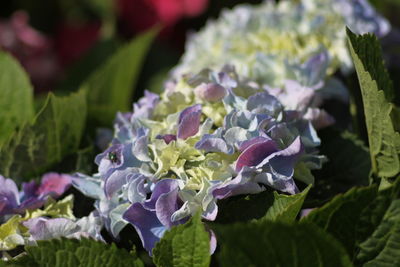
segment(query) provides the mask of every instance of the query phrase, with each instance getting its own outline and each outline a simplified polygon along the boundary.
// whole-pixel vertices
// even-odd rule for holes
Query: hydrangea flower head
[[[297,71],[307,60],[319,53],[326,51],[329,58],[329,63],[327,67],[327,74],[332,74],[339,68],[346,72],[352,68],[351,58],[347,49],[345,27],[349,27],[354,32],[360,34],[371,32],[381,37],[388,33],[390,29],[388,21],[383,18],[368,4],[367,0],[312,0],[284,1],[277,3],[269,1],[257,6],[241,5],[223,12],[218,20],[209,22],[203,30],[196,34],[192,35],[186,46],[186,51],[179,66],[174,71],[175,77],[190,71],[196,72],[205,67],[219,68],[225,64],[231,64],[235,66],[239,74],[261,83],[267,84],[271,86],[282,86],[286,79],[294,79],[301,82],[305,74]],[[319,72],[319,79],[325,79],[325,72]]]
[[[215,220],[218,213],[217,201],[234,195],[259,193],[269,188],[290,194],[300,192],[295,182],[297,165],[301,164],[311,169],[320,168],[325,158],[318,154],[317,148],[320,142],[314,129],[312,121],[304,118],[312,104],[312,88],[307,100],[300,98],[291,101],[277,89],[259,87],[256,83],[241,79],[232,67],[225,67],[220,73],[206,69],[195,75],[186,75],[177,81],[169,83],[163,94],[159,96],[149,92],[135,105],[132,113],[118,114],[115,123],[114,138],[107,149],[96,157],[99,173],[91,177],[80,174],[71,180],[74,186],[87,195],[97,199],[95,206],[105,223],[106,228],[116,237],[128,222],[135,227],[143,243],[144,248],[151,252],[154,245],[170,227],[184,222],[200,210],[205,220]],[[286,108],[279,98],[295,103],[291,109]],[[301,105],[295,101],[302,101]]]
[[[55,200],[65,193],[71,185],[73,177],[65,174],[52,173],[48,173],[42,176],[40,185],[34,181],[22,184],[22,191],[19,191],[16,185],[12,179],[7,179],[0,175],[0,250],[10,250],[19,245],[30,244],[34,244],[39,240],[46,240],[61,237],[72,237],[76,238],[85,237],[89,237],[100,240],[103,240],[100,234],[102,226],[102,221],[96,212],[92,212],[89,216],[78,219],[75,218],[72,211],[73,203],[73,195],[68,196],[58,202]]]
[[[10,179],[7,179],[0,175],[0,218],[5,215],[16,214],[24,214],[25,211],[29,209],[36,209],[42,207],[49,197],[56,198],[60,197],[71,185],[71,177],[67,175],[52,173],[48,173],[43,176],[40,184],[38,184],[34,181],[27,183],[23,183],[22,186],[23,189],[20,193],[14,181]]]

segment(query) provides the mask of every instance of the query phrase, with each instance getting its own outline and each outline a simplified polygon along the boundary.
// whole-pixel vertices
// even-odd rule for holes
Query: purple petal
[[[218,212],[218,207],[215,202],[216,201],[212,201],[212,202],[208,204],[207,208],[202,214],[202,218],[203,218],[209,221],[214,221],[216,219]]]
[[[37,209],[42,207],[46,201],[46,196],[44,196],[39,198],[37,197],[32,197],[23,201],[19,207],[14,210],[16,214],[17,213],[22,214],[28,209],[32,210]]]
[[[177,137],[181,139],[186,139],[196,134],[199,130],[201,114],[201,105],[198,104],[187,108],[182,111],[179,117],[179,121]]]
[[[105,179],[104,186],[104,192],[107,197],[110,198],[117,192],[121,190],[122,186],[126,184],[127,182],[127,176],[133,172],[129,169],[124,169],[126,170],[117,170],[112,173],[109,177]]]
[[[139,160],[145,162],[151,161],[148,151],[148,138],[147,134],[142,136],[141,136],[136,139],[132,148],[132,154]]]
[[[151,198],[144,203],[144,207],[147,209],[154,211],[156,210],[156,203],[159,198],[162,194],[166,194],[176,190],[179,188],[177,180],[171,179],[164,179],[160,181],[155,185]]]
[[[32,197],[37,197],[37,193],[39,186],[35,181],[33,181],[26,183],[22,183],[23,192],[23,196],[22,199],[28,199]]]
[[[309,87],[301,85],[298,81],[290,80],[285,80],[285,89],[279,92],[275,95],[287,110],[305,111],[312,103],[315,98],[315,90]]]
[[[241,142],[239,146],[239,150],[242,152],[252,145],[270,140],[270,139],[267,138],[262,136],[258,136],[253,138],[252,139]]]
[[[245,150],[241,153],[237,160],[236,167],[236,171],[240,171],[244,166],[255,166],[259,164],[261,162],[267,157],[278,150],[278,148],[276,144],[273,140],[267,140],[265,141],[256,143],[250,146]]]
[[[293,175],[294,170],[294,166],[298,160],[301,155],[303,154],[304,150],[300,137],[297,137],[292,144],[285,149],[277,152],[270,156],[269,163],[273,170],[288,177]]]
[[[307,216],[316,208],[308,208],[306,209],[302,209],[300,212],[300,218],[302,218]]]
[[[172,222],[171,219],[172,214],[179,209],[180,204],[178,200],[178,188],[176,185],[176,188],[171,191],[167,193],[161,194],[156,202],[155,206],[156,210],[157,217],[162,224],[169,228],[175,225],[179,224],[179,222]]]
[[[210,253],[211,255],[214,254],[215,251],[217,246],[217,239],[215,233],[210,229],[208,230],[210,237]]]
[[[257,166],[257,168],[261,168],[264,172],[258,175],[257,176],[257,181],[270,186],[275,189],[292,194],[299,192],[297,188],[292,177],[294,172],[294,167],[301,155],[304,153],[304,149],[299,136],[293,141],[293,143],[286,148],[270,155]]]
[[[177,140],[176,135],[170,134],[166,134],[164,135],[160,135],[156,136],[156,139],[162,139],[164,140],[166,144],[168,144],[173,141],[176,141]]]
[[[228,154],[232,154],[234,152],[234,148],[226,143],[226,141],[221,138],[209,134],[205,134],[200,141],[196,143],[195,148],[199,150],[203,150],[207,152],[220,152]]]
[[[124,219],[133,225],[137,232],[142,242],[144,248],[151,254],[152,250],[154,247],[155,243],[159,241],[162,236],[167,228],[160,222],[156,215],[155,211],[150,211],[144,208],[142,204],[138,203],[133,203],[123,215],[123,219]]]
[[[132,203],[138,202],[142,202],[146,200],[147,194],[144,183],[145,183],[147,177],[143,175],[138,173],[139,174],[132,174],[128,177],[129,181],[128,192],[128,200]]]
[[[218,199],[224,199],[235,195],[246,194],[256,194],[261,192],[266,189],[255,181],[256,171],[247,167],[244,167],[235,178],[229,181],[219,185],[213,188],[212,191],[213,196]]]
[[[222,99],[227,95],[227,91],[224,87],[219,84],[215,83],[202,83],[194,89],[194,92],[198,97],[207,101],[214,102],[220,101]]]
[[[199,104],[197,104],[186,108],[181,112],[179,117],[178,122],[180,124],[184,118],[185,117],[190,114],[195,113],[201,112],[201,105]]]
[[[85,195],[91,198],[95,199],[99,199],[103,197],[104,195],[104,190],[101,188],[100,183],[95,183],[97,182],[92,181],[91,177],[89,177],[79,173],[78,173],[73,177],[72,178],[72,184],[74,187]]]
[[[79,231],[80,227],[70,219],[62,218],[49,219],[41,217],[37,217],[39,218],[34,218],[23,222],[23,225],[28,228],[32,239],[37,240],[47,240],[55,238],[64,237],[75,233]]]
[[[159,100],[159,96],[146,90],[144,93],[144,97],[141,98],[133,107],[134,111],[132,116],[136,118],[145,118],[147,119],[152,117],[153,111],[156,105],[158,104]]]
[[[49,173],[47,174],[43,175],[41,184],[37,190],[37,194],[40,198],[45,196],[50,195],[55,198],[57,198],[63,194],[70,186],[72,181],[71,176],[63,174],[53,173]]]
[[[282,107],[280,103],[277,98],[273,96],[266,92],[260,92],[262,93],[257,93],[249,97],[246,105],[248,110],[254,113],[267,114],[271,116],[274,116],[279,113],[282,109]]]
[[[103,176],[109,176],[111,171],[120,167],[121,167],[124,160],[123,152],[124,146],[121,144],[114,144],[102,153],[96,156],[95,161],[95,162],[99,167],[99,173]]]
[[[283,177],[278,174],[274,174],[266,172],[264,172],[256,176],[257,183],[258,182],[267,185],[272,188],[279,191],[284,192],[291,194],[295,194],[299,193],[299,191],[292,177]]]
[[[16,208],[19,204],[19,194],[18,189],[15,183],[10,179],[6,179],[2,176],[0,174],[0,215],[8,214],[12,212],[12,209]]]
[[[309,108],[306,113],[307,114],[304,114],[303,118],[307,120],[310,120],[315,129],[321,129],[329,126],[335,123],[335,119],[324,110],[316,108]]]
[[[329,57],[327,51],[323,51],[323,52],[313,56],[302,65],[302,68],[305,74],[308,79],[308,85],[312,86],[317,84],[321,82],[321,77],[325,77],[327,75],[325,75],[329,62]]]
[[[122,170],[128,167],[139,167],[142,163],[132,152],[133,148],[137,149],[142,148],[140,152],[141,155],[138,157],[143,157],[146,152],[142,150],[147,150],[139,145],[135,148],[134,146],[136,141],[147,133],[139,129],[138,128],[137,138],[139,138],[134,141],[129,143],[123,144],[115,144],[102,153],[96,156],[95,162],[99,165],[99,173],[103,178],[107,178],[112,175],[114,171],[118,170]]]

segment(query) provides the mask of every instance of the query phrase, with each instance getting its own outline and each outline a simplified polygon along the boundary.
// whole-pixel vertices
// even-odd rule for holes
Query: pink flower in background
[[[27,13],[23,11],[18,11],[13,14],[9,20],[0,21],[0,48],[11,53],[17,58],[28,73],[34,86],[39,90],[48,90],[58,78],[60,69],[53,48],[51,40],[33,28],[28,24],[29,20],[29,17]]]
[[[57,31],[55,38],[55,45],[57,52],[58,57],[60,61],[63,66],[67,66],[79,59],[83,55],[96,43],[100,36],[101,23],[96,21],[96,22],[83,23],[79,23],[63,22],[58,26]]]
[[[118,11],[122,21],[124,23],[134,32],[138,32],[146,30],[158,24],[168,27],[174,26],[180,19],[187,17],[194,17],[199,15],[204,12],[208,4],[208,0],[117,0]]]

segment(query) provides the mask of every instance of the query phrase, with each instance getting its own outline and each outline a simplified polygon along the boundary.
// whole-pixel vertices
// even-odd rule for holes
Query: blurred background
[[[216,18],[223,8],[229,8],[241,3],[259,4],[261,0],[240,1],[236,0],[223,1],[213,0],[41,0],[40,2],[33,0],[14,0],[12,1],[2,1],[0,13],[0,45],[1,49],[8,51],[18,59],[28,73],[35,88],[35,94],[39,95],[50,90],[62,93],[68,91],[75,90],[96,67],[100,65],[125,42],[154,27],[158,27],[159,31],[156,39],[153,43],[147,56],[137,83],[134,98],[140,97],[145,89],[150,88],[154,91],[161,90],[160,86],[170,68],[176,64],[184,50],[185,41],[190,32],[197,31],[205,24],[208,19]]]
[[[240,1],[236,0],[73,0],[43,0],[39,2],[34,0],[12,0],[2,2],[0,12],[0,48],[10,52],[17,58],[29,74],[37,95],[51,90],[61,93],[77,89],[96,67],[100,65],[125,42],[154,27],[158,27],[160,30],[147,55],[138,80],[133,100],[141,96],[144,90],[162,91],[162,83],[168,72],[178,61],[184,50],[185,41],[191,32],[199,30],[210,19],[217,18],[221,10],[243,3],[256,4],[263,1],[257,0]],[[396,13],[400,5],[400,0],[371,0],[370,2],[396,27],[400,24],[400,20]],[[391,47],[386,48],[390,53],[386,61],[399,62],[399,54],[400,33],[389,36]]]

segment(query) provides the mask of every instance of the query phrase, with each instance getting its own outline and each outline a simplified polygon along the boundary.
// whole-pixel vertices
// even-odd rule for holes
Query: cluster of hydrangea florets
[[[68,175],[53,173],[48,173],[43,176],[40,185],[34,181],[22,184],[22,191],[18,190],[17,186],[13,180],[7,179],[0,175],[0,224],[0,244],[0,250],[10,250],[19,245],[28,244],[33,244],[37,241],[60,237],[73,237],[78,238],[82,236],[101,239],[100,232],[102,227],[101,222],[95,215],[95,213],[83,218],[77,220],[72,213],[73,201],[73,196],[70,195],[57,202],[55,200],[65,193],[70,186],[73,178]]]
[[[285,85],[289,88],[298,87],[308,93],[292,95],[281,93],[280,89],[264,88],[255,83],[240,79],[233,68],[227,66],[220,73],[206,69],[195,75],[185,75],[178,81],[169,83],[161,96],[148,92],[138,103],[134,104],[132,113],[118,114],[115,123],[114,138],[107,149],[96,157],[99,172],[91,177],[80,174],[73,180],[73,185],[86,195],[97,199],[95,205],[109,232],[116,237],[128,223],[132,224],[141,238],[144,248],[150,252],[156,243],[170,227],[184,222],[197,212],[201,212],[203,219],[212,221],[216,219],[218,211],[217,200],[240,194],[256,194],[269,188],[290,194],[300,192],[294,180],[298,179],[306,183],[313,183],[313,178],[308,170],[320,168],[325,158],[318,154],[319,139],[310,119],[305,118],[310,109],[318,111],[313,105],[313,89],[302,87],[294,81]],[[284,101],[293,104],[293,109],[285,109]],[[322,125],[324,118],[320,112],[313,112],[318,114]]]
[[[292,79],[302,82],[301,73],[297,72],[297,67],[317,54],[324,51],[329,55],[328,75],[332,74],[339,68],[345,73],[352,69],[352,62],[347,48],[345,27],[360,35],[369,32],[374,33],[379,37],[386,35],[390,30],[390,24],[373,9],[366,0],[306,0],[294,1],[284,0],[277,3],[269,1],[257,6],[241,5],[223,12],[218,20],[209,22],[206,27],[197,34],[193,34],[187,43],[185,53],[180,63],[173,73],[178,76],[189,71],[197,72],[205,67],[219,68],[225,64],[231,64],[235,66],[239,74],[261,83],[273,86],[281,86],[286,79]],[[327,86],[335,86],[335,84],[327,84]]]

